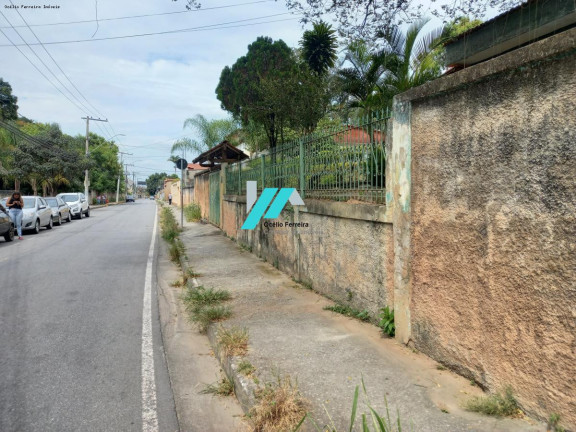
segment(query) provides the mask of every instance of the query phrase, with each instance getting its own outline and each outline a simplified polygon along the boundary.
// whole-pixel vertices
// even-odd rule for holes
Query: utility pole
[[[87,158],[89,154],[89,120],[104,122],[108,122],[108,119],[98,119],[88,116],[80,118],[86,121],[86,137],[85,152]],[[87,200],[90,200],[89,193],[89,171],[88,169],[85,170],[84,193]]]
[[[120,182],[122,170],[123,162],[123,155],[132,155],[134,154],[119,151],[120,155],[121,155],[120,172],[118,176],[117,186],[116,197],[116,203],[120,202],[119,201],[119,198]]]

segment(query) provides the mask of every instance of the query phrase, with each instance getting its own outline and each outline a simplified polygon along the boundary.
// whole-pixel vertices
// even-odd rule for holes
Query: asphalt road
[[[24,240],[7,243],[0,239],[0,432],[65,431],[177,431],[178,427],[159,328],[155,272],[148,270],[148,285],[146,285],[147,264],[154,225],[156,205],[153,201],[139,200],[135,203],[93,210],[90,218],[74,221],[49,231],[44,229],[37,235],[25,234]],[[145,287],[151,285],[151,355],[144,363],[155,367],[147,372],[142,370],[146,347],[146,315],[143,310]]]

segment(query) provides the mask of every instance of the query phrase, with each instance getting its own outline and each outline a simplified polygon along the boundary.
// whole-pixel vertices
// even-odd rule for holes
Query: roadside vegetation
[[[476,412],[490,416],[501,417],[511,417],[520,415],[521,411],[513,394],[512,388],[508,386],[501,392],[485,396],[475,397],[471,399],[465,404],[465,408],[469,411]]]
[[[217,396],[229,396],[234,394],[234,382],[227,377],[225,375],[222,379],[215,383],[209,384],[202,390],[199,392],[202,394],[211,394]]]
[[[188,287],[182,297],[184,303],[189,316],[190,320],[197,325],[201,333],[205,333],[211,323],[221,321],[227,319],[232,315],[232,311],[230,307],[221,303],[228,301],[231,297],[229,292],[225,290],[215,290],[211,288],[206,289],[202,286],[198,287]]]
[[[341,314],[345,316],[355,318],[361,321],[366,322],[370,321],[370,313],[366,310],[361,311],[353,308],[349,306],[341,304],[336,304],[336,305],[324,307],[324,310],[327,310]]]
[[[189,222],[197,222],[201,220],[201,210],[200,206],[196,203],[192,203],[190,204],[184,208],[184,215],[188,223]]]
[[[220,353],[225,356],[242,356],[246,354],[248,349],[248,330],[245,328],[220,326],[217,333],[217,344]]]

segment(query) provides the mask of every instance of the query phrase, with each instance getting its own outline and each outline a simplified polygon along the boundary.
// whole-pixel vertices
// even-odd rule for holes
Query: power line
[[[92,104],[88,100],[85,96],[71,80],[47,49],[34,31],[16,7],[16,12],[33,35],[56,66],[76,91],[86,102],[90,107],[94,109],[97,114],[103,117],[106,117]],[[4,17],[7,21],[18,34],[18,32],[11,23]],[[13,0],[9,0],[10,4],[14,5],[12,1]],[[67,89],[70,94],[74,94],[68,89]],[[87,107],[83,105],[85,109]],[[62,85],[64,84],[59,81]],[[47,68],[47,66],[43,63]],[[99,129],[102,130],[102,128]]]
[[[183,14],[193,12],[200,12],[212,10],[229,8],[256,4],[273,2],[275,0],[260,0],[244,3],[210,7],[180,11],[151,14],[135,15],[118,17],[108,18],[98,18],[98,20],[88,20],[74,21],[40,24],[32,24],[31,27],[41,27],[62,25],[77,24],[99,22],[139,18],[161,16],[168,15]],[[9,27],[0,27],[1,28],[11,28]],[[26,27],[24,26],[15,26],[18,27]]]
[[[160,32],[145,33],[120,36],[109,37],[89,39],[84,39],[64,41],[44,42],[45,45],[53,45],[77,43],[124,39],[141,37],[170,34],[188,32],[193,32],[234,28],[248,27],[265,24],[295,20],[299,18],[290,18],[275,20],[264,21],[256,23],[237,25],[227,25],[230,24],[248,21],[252,21],[265,18],[283,15],[291,14],[291,12],[284,13],[248,19],[210,25]],[[12,46],[7,44],[2,44],[0,47],[7,47]],[[37,43],[27,44],[30,45],[38,45]],[[23,44],[14,45],[15,46],[23,46]]]

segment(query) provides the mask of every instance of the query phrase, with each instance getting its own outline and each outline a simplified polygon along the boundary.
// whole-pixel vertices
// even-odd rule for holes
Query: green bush
[[[177,238],[180,232],[180,228],[175,218],[173,213],[170,208],[166,207],[162,209],[160,217],[160,222],[162,237],[167,241],[171,243]]]
[[[370,320],[370,313],[366,310],[360,311],[345,305],[340,304],[336,304],[336,305],[324,307],[324,310],[329,310],[346,316],[355,318],[366,322]]]
[[[201,214],[201,209],[199,205],[195,203],[190,204],[184,208],[184,214],[188,222],[196,222],[200,220],[201,220],[202,215]]]

